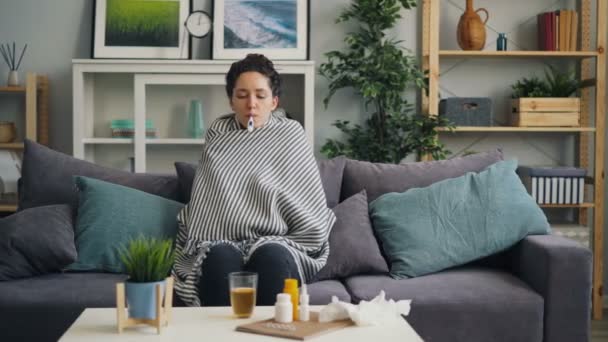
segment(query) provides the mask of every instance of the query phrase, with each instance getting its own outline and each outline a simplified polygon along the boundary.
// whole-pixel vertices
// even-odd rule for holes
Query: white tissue
[[[396,302],[392,299],[386,300],[384,291],[381,291],[380,294],[370,301],[362,301],[357,305],[352,304],[340,301],[333,295],[332,302],[321,309],[319,315],[319,322],[328,322],[350,318],[357,326],[375,325],[379,325],[383,322],[397,318],[401,315],[409,315],[411,300],[400,300]]]
[[[332,302],[321,309],[319,313],[319,322],[329,322],[338,320],[342,320],[350,317],[348,312],[356,306],[352,304],[340,301],[338,299],[336,296],[332,296]]]

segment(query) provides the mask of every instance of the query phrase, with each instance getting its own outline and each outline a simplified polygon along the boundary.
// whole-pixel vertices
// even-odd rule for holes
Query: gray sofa
[[[359,274],[344,278],[314,282],[308,286],[312,304],[327,304],[333,296],[355,303],[373,298],[383,289],[391,299],[412,299],[412,310],[407,319],[425,341],[587,341],[589,337],[591,278],[591,252],[572,240],[551,235],[527,236],[509,250],[468,264],[417,278],[396,280],[385,274]],[[0,341],[56,341],[86,307],[115,307],[114,284],[127,278],[122,274],[58,272],[22,279],[0,281]],[[163,176],[163,182],[151,175],[131,175],[98,167],[55,152],[31,142],[26,142],[21,189],[20,209],[55,203],[69,203],[74,200],[63,195],[70,190],[71,175],[77,174],[103,179],[153,192],[161,188],[167,197],[185,201],[189,196],[188,184],[193,176],[193,168],[178,168],[178,176]],[[478,156],[437,162],[396,165],[373,164],[348,160],[343,158],[319,162],[324,187],[330,207],[366,188],[370,201],[384,193],[392,191],[404,191],[408,188],[427,185],[438,180],[457,176],[469,171],[478,171],[502,157],[500,150]],[[40,178],[41,167],[45,176]]]

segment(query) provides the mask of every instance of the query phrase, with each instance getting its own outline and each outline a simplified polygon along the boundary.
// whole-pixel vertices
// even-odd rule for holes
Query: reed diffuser
[[[0,52],[4,60],[9,68],[9,72],[7,84],[9,86],[19,86],[18,70],[22,61],[25,52],[27,48],[27,44],[25,44],[19,55],[18,59],[16,58],[18,54],[16,44],[14,41],[12,45],[8,43],[4,44],[0,44]]]

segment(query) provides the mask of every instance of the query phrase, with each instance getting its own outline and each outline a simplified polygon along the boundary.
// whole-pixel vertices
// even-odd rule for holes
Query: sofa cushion
[[[339,203],[343,177],[343,173],[346,161],[345,157],[340,156],[332,159],[317,159],[317,164],[319,168],[322,184],[325,192],[328,208],[334,208]]]
[[[329,236],[330,252],[326,265],[314,277],[318,280],[343,278],[353,275],[366,273],[371,274],[388,273],[388,266],[380,251],[379,245],[374,236],[368,212],[367,194],[363,191],[340,203],[333,209],[336,219]]]
[[[70,204],[73,209],[77,208],[78,202],[78,197],[74,186],[72,176],[77,175],[86,176],[129,187],[174,200],[178,199],[179,193],[177,177],[170,175],[137,174],[104,167],[85,161],[74,158],[70,156],[53,150],[26,139],[22,167],[19,192],[19,210],[45,205],[56,204]]]
[[[351,302],[351,297],[342,283],[338,281],[334,280],[324,280],[307,284],[307,290],[309,294],[310,298],[310,305],[325,305],[331,302],[332,296],[336,296],[339,300],[347,302]]]
[[[68,205],[53,205],[23,210],[0,220],[0,281],[30,277],[58,271],[76,260],[77,255],[74,243],[74,232],[72,224],[72,211]]]
[[[415,188],[402,193],[391,193],[383,195],[370,204],[370,216],[377,234],[390,264],[390,275],[396,278],[414,277],[435,272],[472,261],[507,249],[529,234],[546,234],[551,230],[546,217],[535,201],[527,192],[516,173],[517,163],[514,159],[496,163],[480,173],[468,173],[461,177],[443,180],[424,188]]]
[[[72,270],[90,270],[114,272],[122,272],[124,267],[119,257],[119,248],[125,247],[130,240],[142,236],[162,239],[169,238],[173,239],[177,232],[177,215],[183,207],[181,203],[123,186],[81,176],[76,176],[75,181],[79,191],[79,212],[75,227],[76,245],[78,252],[78,260],[68,268]]]
[[[325,194],[328,208],[333,208],[339,203],[342,184],[342,179],[343,171],[345,166],[346,158],[342,157],[337,157],[332,159],[318,159],[317,164],[319,168],[320,175]],[[180,198],[183,203],[188,203],[190,200],[192,186],[196,172],[197,165],[184,162],[176,162],[175,166],[179,181],[180,192],[181,192]]]
[[[188,203],[190,200],[192,187],[197,168],[197,165],[185,162],[175,162],[174,164],[176,171],[178,179],[180,192],[180,201],[183,203]]]
[[[0,336],[3,341],[57,341],[86,307],[116,307],[115,283],[126,280],[126,275],[101,273],[55,273],[36,277],[10,281],[0,282]],[[37,323],[35,327],[31,326],[33,322]]]
[[[536,341],[541,342],[543,338],[543,298],[519,279],[508,273],[492,269],[467,267],[454,269],[416,278],[396,280],[386,276],[375,275],[351,277],[345,280],[345,284],[354,302],[373,299],[383,289],[387,297],[395,300],[412,299],[411,310],[407,320],[425,341]]]
[[[346,160],[341,193],[341,201],[365,189],[370,203],[381,195],[391,192],[403,192],[411,188],[425,187],[443,179],[459,177],[468,172],[480,172],[490,165],[502,160],[503,156],[500,150],[486,152],[445,160],[426,162],[408,163],[399,165],[367,162],[352,160]]]

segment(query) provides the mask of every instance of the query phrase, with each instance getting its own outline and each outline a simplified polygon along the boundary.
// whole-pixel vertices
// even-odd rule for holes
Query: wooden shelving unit
[[[47,76],[33,73],[26,73],[25,86],[11,87],[6,86],[0,87],[0,100],[6,96],[15,96],[19,95],[24,96],[25,106],[25,126],[17,129],[22,130],[26,133],[21,136],[48,146],[48,132],[49,114],[48,103],[49,85]],[[24,143],[20,141],[8,143],[0,143],[0,150],[7,150],[22,151],[24,147]],[[0,200],[0,212],[15,212],[17,209],[17,203],[7,203]]]
[[[599,56],[598,51],[473,51],[451,50],[439,50],[439,57],[449,57],[466,58],[470,57],[485,58],[508,58],[517,57],[528,58],[532,57],[553,58],[586,58]]]
[[[455,132],[558,132],[576,134],[578,145],[577,162],[579,166],[591,170],[594,181],[587,186],[593,190],[593,198],[590,202],[577,205],[541,205],[546,208],[574,208],[579,210],[579,224],[591,227],[591,245],[593,252],[593,282],[592,299],[594,319],[601,319],[603,306],[603,273],[604,197],[605,123],[606,57],[605,53],[607,24],[605,15],[608,5],[605,0],[595,0],[595,18],[596,22],[595,33],[595,44],[592,44],[592,0],[578,0],[580,44],[577,51],[468,51],[440,50],[439,42],[440,12],[441,0],[423,0],[422,7],[423,24],[422,28],[423,68],[429,71],[429,85],[428,94],[422,94],[422,111],[429,115],[437,115],[439,105],[440,59],[470,58],[479,59],[506,59],[505,63],[512,59],[545,59],[550,58],[571,59],[577,62],[580,67],[580,77],[586,87],[581,90],[581,127],[456,127]],[[587,222],[588,210],[592,212],[592,222]],[[594,152],[589,153],[591,144],[595,145]],[[483,6],[491,9],[491,1]]]
[[[458,126],[453,129],[454,132],[571,132],[575,133],[582,132],[594,132],[596,131],[595,127],[523,127],[501,126],[493,126],[489,127],[477,126]],[[447,129],[442,127],[437,130],[443,132],[450,131]]]

